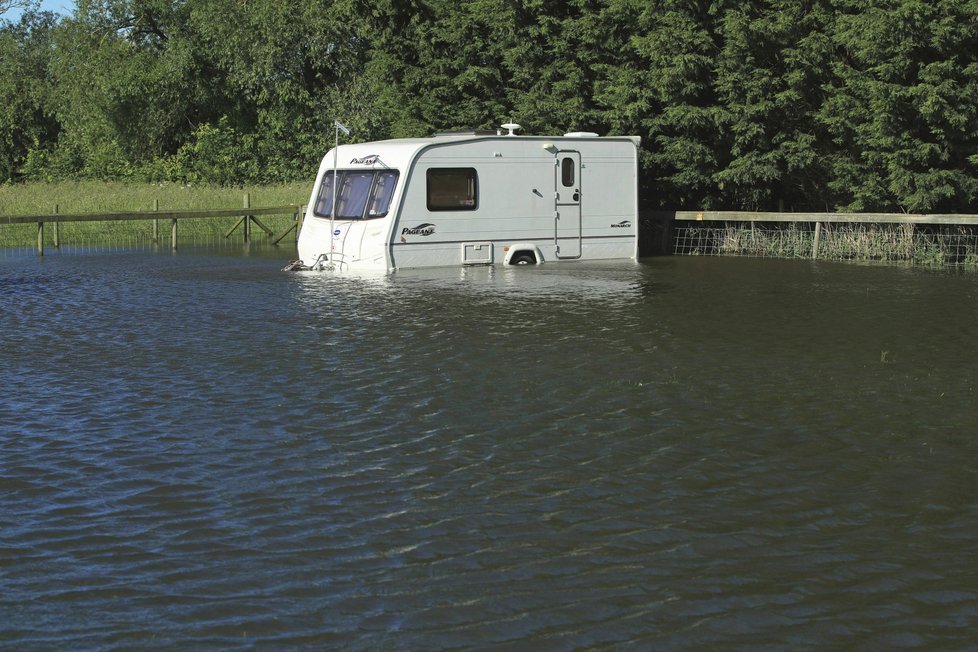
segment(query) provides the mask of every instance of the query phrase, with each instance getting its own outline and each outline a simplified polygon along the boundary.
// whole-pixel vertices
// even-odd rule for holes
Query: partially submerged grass
[[[160,210],[222,209],[243,207],[246,192],[252,208],[303,204],[308,200],[309,184],[297,183],[270,186],[248,187],[185,186],[174,184],[137,184],[121,182],[78,181],[56,183],[0,184],[0,218],[10,215],[49,215],[55,213],[104,213],[153,210],[157,203]],[[150,220],[63,223],[59,225],[59,241],[69,244],[96,243],[106,244],[151,241],[154,223]],[[178,226],[179,240],[219,241],[239,218],[227,218],[181,219]],[[37,234],[37,225],[0,225],[0,247],[35,246]],[[260,216],[260,220],[278,234],[292,224],[292,215]],[[160,239],[169,240],[169,225],[160,222]],[[45,243],[53,243],[53,227],[45,225]],[[264,234],[256,228],[252,230],[257,238]]]
[[[963,226],[917,226],[910,224],[841,224],[823,223],[820,233],[817,254],[818,259],[837,260],[907,262],[924,266],[960,265],[978,268],[978,228]],[[812,258],[814,249],[814,224],[761,224],[729,223],[723,227],[705,227],[697,225],[685,225],[676,229],[675,254],[714,255],[783,258]]]
[[[742,227],[726,227],[721,248],[722,254],[760,257],[791,258],[807,257],[811,255],[812,247],[811,235],[804,229],[794,224],[790,224],[783,228],[775,229],[756,228],[750,225]]]

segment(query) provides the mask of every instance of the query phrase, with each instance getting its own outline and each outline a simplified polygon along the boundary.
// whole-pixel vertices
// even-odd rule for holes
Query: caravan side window
[[[476,210],[478,203],[478,184],[477,173],[474,168],[432,168],[427,171],[427,207],[429,211],[459,211]]]

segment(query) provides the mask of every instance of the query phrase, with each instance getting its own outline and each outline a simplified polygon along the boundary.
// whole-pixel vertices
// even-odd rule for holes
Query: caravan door
[[[562,150],[555,154],[555,254],[558,259],[573,259],[580,258],[582,254],[581,170],[581,156],[578,151]]]

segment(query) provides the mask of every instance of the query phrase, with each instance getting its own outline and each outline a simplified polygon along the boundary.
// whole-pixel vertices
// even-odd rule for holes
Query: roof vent
[[[497,135],[495,131],[489,130],[467,129],[451,131],[438,131],[433,134],[433,137],[437,138],[441,138],[465,136],[486,136]]]
[[[599,137],[599,134],[594,132],[586,132],[581,131],[577,132],[571,132],[563,134],[565,137],[578,138],[594,138]]]
[[[508,136],[514,136],[516,131],[522,129],[521,125],[511,122],[501,125],[502,128],[508,130]]]

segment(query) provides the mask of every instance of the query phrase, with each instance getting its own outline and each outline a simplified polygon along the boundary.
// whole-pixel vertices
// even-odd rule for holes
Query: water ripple
[[[665,260],[644,264],[403,272],[372,276],[279,273],[277,259],[206,254],[70,256],[0,265],[0,327],[9,334],[0,352],[5,378],[0,430],[0,639],[19,649],[260,648],[435,649],[439,648],[968,647],[976,624],[973,539],[978,473],[970,430],[974,406],[971,314],[936,309],[973,296],[972,279],[886,269],[754,261]]]

